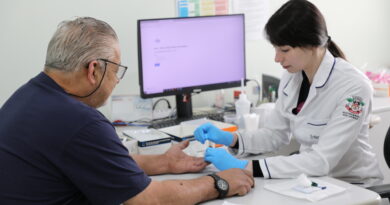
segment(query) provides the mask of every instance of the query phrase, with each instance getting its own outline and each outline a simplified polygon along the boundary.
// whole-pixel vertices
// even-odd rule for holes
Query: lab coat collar
[[[333,71],[336,60],[334,56],[327,50],[319,67],[314,77],[312,85],[313,85],[317,88],[321,88],[325,86],[329,79]],[[283,89],[283,93],[285,96],[289,96],[291,94],[295,92],[299,92],[299,88],[301,84],[303,78],[301,72],[297,72],[299,73],[291,73],[287,74],[289,75],[287,82],[284,86]]]
[[[334,68],[336,61],[335,57],[327,50],[319,67],[314,77],[313,82],[312,84],[317,88],[321,88],[325,86],[329,79],[334,69]]]

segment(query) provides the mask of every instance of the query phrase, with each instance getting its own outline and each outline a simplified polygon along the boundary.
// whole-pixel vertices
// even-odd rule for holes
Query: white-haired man
[[[105,22],[89,17],[85,17],[60,23],[48,46],[44,70],[16,91],[0,109],[0,204],[121,204],[193,204],[215,198],[236,195],[243,195],[249,192],[254,183],[251,173],[240,169],[233,169],[190,180],[178,180],[156,181],[151,180],[148,175],[170,173],[198,172],[207,165],[202,158],[190,157],[181,151],[189,144],[186,142],[173,146],[165,154],[144,156],[140,155],[130,156],[127,150],[121,143],[112,125],[96,108],[104,104],[116,85],[124,75],[127,67],[121,65],[120,50],[117,36],[112,28]]]

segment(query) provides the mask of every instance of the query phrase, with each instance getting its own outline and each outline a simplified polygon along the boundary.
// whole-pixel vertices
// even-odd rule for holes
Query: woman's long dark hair
[[[344,54],[338,46],[332,40],[328,34],[326,24],[323,16],[316,6],[306,0],[290,0],[275,12],[268,21],[265,27],[267,38],[273,45],[279,46],[283,46],[287,45],[293,47],[316,47],[325,45],[332,54],[334,56],[346,59]]]

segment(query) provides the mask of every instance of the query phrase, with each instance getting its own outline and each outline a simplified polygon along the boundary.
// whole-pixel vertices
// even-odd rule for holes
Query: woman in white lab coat
[[[272,15],[265,27],[266,36],[276,50],[275,61],[280,64],[286,70],[281,79],[279,87],[279,98],[274,109],[267,119],[263,128],[251,132],[243,130],[233,134],[219,130],[209,124],[203,125],[195,131],[195,138],[203,143],[207,140],[225,144],[233,154],[240,156],[250,153],[257,154],[275,151],[285,145],[289,144],[292,136],[300,143],[300,149],[298,154],[287,156],[278,156],[249,161],[237,159],[221,148],[210,148],[206,151],[205,160],[211,162],[219,169],[238,168],[244,168],[253,170],[253,175],[268,178],[295,178],[302,173],[312,176],[323,176],[328,175],[348,182],[367,186],[380,183],[384,177],[380,171],[376,157],[368,143],[369,116],[371,112],[372,100],[372,88],[368,79],[357,69],[345,60],[344,54],[336,45],[328,34],[324,18],[318,9],[311,3],[305,0],[290,0]]]

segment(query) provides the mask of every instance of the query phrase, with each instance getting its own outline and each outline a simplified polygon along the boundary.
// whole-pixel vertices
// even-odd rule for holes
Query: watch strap
[[[215,187],[219,194],[218,197],[220,199],[225,198],[226,194],[227,195],[229,188],[226,190],[222,190],[218,185],[218,181],[219,181],[223,180],[228,186],[228,182],[214,173],[215,174],[210,174],[207,176],[211,176],[214,180]]]

